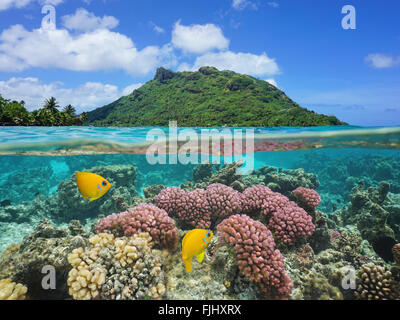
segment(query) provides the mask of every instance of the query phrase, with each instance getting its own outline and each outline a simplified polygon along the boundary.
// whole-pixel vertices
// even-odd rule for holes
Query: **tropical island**
[[[55,97],[51,97],[45,100],[43,107],[30,112],[26,109],[24,101],[18,101],[6,99],[0,95],[0,126],[65,126],[82,125],[87,119],[86,112],[76,116],[76,109],[71,105],[66,105],[60,112],[59,109],[61,108]]]
[[[45,101],[44,107],[29,114],[22,102],[11,101],[0,98],[0,125],[14,125],[59,126],[79,125],[102,126],[168,126],[170,120],[177,121],[178,125],[187,127],[198,126],[208,127],[221,126],[244,127],[309,126],[319,126],[342,125],[346,124],[332,115],[319,114],[302,107],[288,97],[284,92],[267,82],[250,76],[229,71],[220,71],[213,67],[201,67],[197,72],[174,72],[161,67],[157,69],[154,79],[149,81],[131,93],[107,105],[77,116],[73,107],[68,105],[61,112],[56,101],[53,97]]]

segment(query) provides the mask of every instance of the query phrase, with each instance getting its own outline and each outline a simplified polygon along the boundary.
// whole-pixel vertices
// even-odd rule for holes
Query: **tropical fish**
[[[205,252],[205,249],[213,237],[213,233],[210,231],[202,229],[193,229],[187,233],[184,237],[182,241],[182,259],[184,263],[187,272],[191,272],[192,268],[191,261],[194,256],[197,256],[197,260],[201,263],[203,260]]]
[[[87,172],[76,172],[77,185],[84,199],[89,199],[89,203],[90,202],[99,198],[106,194],[111,187],[111,183],[99,175],[93,173]]]

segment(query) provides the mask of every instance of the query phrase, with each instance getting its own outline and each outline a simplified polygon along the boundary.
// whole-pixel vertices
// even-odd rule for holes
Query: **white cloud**
[[[181,49],[186,52],[195,53],[200,54],[214,49],[218,49],[222,50],[227,48],[229,45],[229,40],[225,38],[222,32],[221,28],[213,24],[208,24],[202,25],[196,24],[188,26],[181,25],[179,21],[175,23],[172,33],[172,44],[177,48]]]
[[[12,8],[18,8],[16,9],[22,8],[26,6],[30,3],[36,1],[34,0],[0,0],[0,11],[6,10]],[[63,2],[63,0],[38,0],[38,3],[41,5],[47,4],[55,6]]]
[[[148,46],[140,50],[136,48],[132,40],[125,35],[105,29],[98,29],[84,33],[72,34],[67,29],[57,29],[53,30],[35,29],[31,31],[26,30],[22,25],[14,25],[0,33],[0,71],[17,71],[32,67],[57,68],[78,71],[87,71],[117,69],[124,70],[133,75],[144,75],[153,71],[157,67],[161,65],[168,67],[172,66],[176,63],[172,48],[169,44],[162,47],[154,46]]]
[[[274,86],[278,88],[277,81],[276,83],[275,79],[271,78],[267,79],[265,79],[265,81]]]
[[[24,100],[29,110],[31,111],[43,105],[44,100],[52,96],[56,97],[57,101],[63,106],[70,104],[76,108],[78,113],[84,111],[88,111],[107,104],[114,101],[122,96],[130,93],[143,84],[133,84],[120,91],[117,86],[109,84],[105,84],[97,82],[88,82],[74,88],[66,88],[62,82],[52,82],[47,84],[42,82],[37,78],[16,78],[14,77],[6,81],[0,81],[0,94],[5,98],[19,101]]]
[[[0,11],[9,9],[10,8],[21,8],[27,5],[34,0],[0,0]]]
[[[150,21],[149,24],[156,33],[160,34],[165,33],[165,30],[157,25],[153,22]]]
[[[78,8],[74,14],[70,15],[66,15],[62,17],[62,21],[64,26],[69,30],[90,31],[98,29],[112,29],[119,25],[119,20],[112,16],[108,16],[98,17],[92,13],[83,8]]]
[[[179,68],[182,70],[197,70],[203,66],[213,66],[220,70],[231,70],[239,73],[252,75],[255,76],[274,75],[280,73],[279,68],[275,60],[270,58],[264,53],[260,55],[257,55],[249,53],[235,53],[231,51],[223,51],[225,52],[207,53],[201,56],[197,57],[193,66],[194,67],[187,69],[188,65],[182,64]]]
[[[125,96],[131,94],[133,90],[137,89],[143,85],[143,83],[135,83],[133,84],[132,84],[126,87],[122,90],[122,95]]]
[[[280,5],[276,2],[272,1],[273,2],[268,2],[267,4],[272,7],[274,8],[278,8],[279,6]]]
[[[39,2],[41,5],[45,5],[46,4],[56,6],[64,2],[62,1],[64,0],[39,0]]]
[[[390,68],[400,64],[400,56],[396,58],[390,55],[376,53],[374,54],[369,54],[365,59],[366,63],[370,65],[375,68]]]
[[[233,0],[232,3],[232,7],[236,10],[242,10],[246,8],[246,7],[250,7],[255,10],[257,9],[257,5],[251,1],[247,0]]]

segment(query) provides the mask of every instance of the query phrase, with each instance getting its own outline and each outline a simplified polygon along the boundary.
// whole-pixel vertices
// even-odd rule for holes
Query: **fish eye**
[[[103,187],[107,186],[107,181],[103,180],[102,182],[102,186],[105,186]]]
[[[210,232],[207,232],[206,235],[207,238],[211,237],[210,236]]]

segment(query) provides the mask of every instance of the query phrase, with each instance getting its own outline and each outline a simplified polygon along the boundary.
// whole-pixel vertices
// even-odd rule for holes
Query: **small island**
[[[318,126],[347,125],[334,116],[319,114],[302,107],[292,100],[282,91],[265,81],[231,71],[220,71],[213,67],[203,67],[195,72],[174,72],[161,67],[157,69],[154,79],[149,81],[128,95],[124,96],[109,104],[89,112],[76,115],[75,108],[70,105],[65,106],[61,111],[57,100],[53,97],[46,99],[42,108],[37,109],[32,112],[28,112],[23,101],[19,102],[8,100],[0,96],[0,125],[5,126],[77,126],[81,125],[100,126],[168,126],[171,120],[177,121],[178,126],[185,127],[217,127],[221,126],[240,127],[268,127],[291,126],[297,127]]]

